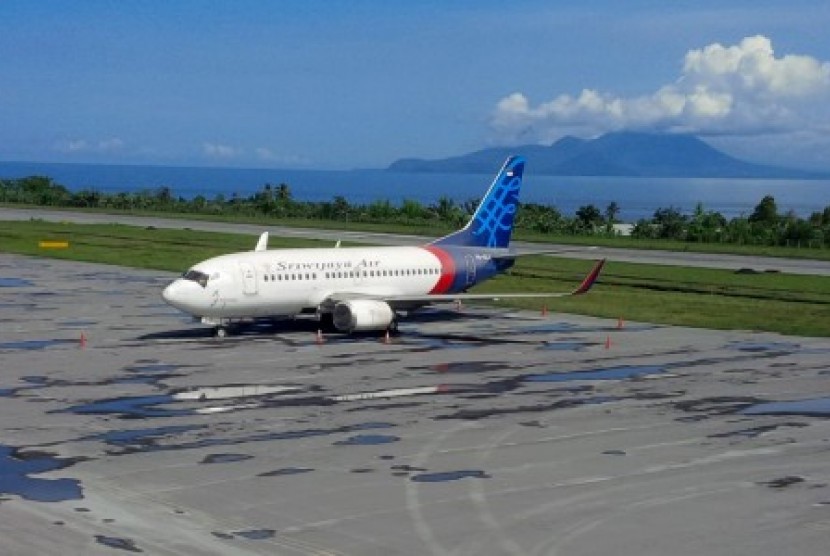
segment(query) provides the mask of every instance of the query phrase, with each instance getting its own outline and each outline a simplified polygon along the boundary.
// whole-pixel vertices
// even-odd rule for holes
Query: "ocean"
[[[287,183],[296,201],[330,201],[336,196],[344,196],[350,203],[367,204],[382,198],[399,205],[406,198],[430,205],[444,195],[460,202],[481,197],[493,178],[496,168],[492,175],[395,173],[382,170],[335,171],[146,166],[15,162],[0,162],[0,179],[9,179],[37,175],[46,176],[74,191],[87,188],[109,193],[130,192],[167,186],[175,195],[190,199],[200,194],[210,199],[221,193],[228,199],[235,194],[246,197],[262,189],[265,184]],[[749,214],[765,195],[773,195],[781,214],[791,210],[803,218],[830,205],[830,180],[705,179],[671,178],[535,176],[529,164],[522,187],[522,201],[553,205],[566,215],[572,215],[581,206],[593,204],[602,210],[613,201],[620,206],[619,219],[629,222],[651,217],[658,208],[674,207],[690,214],[698,203],[729,218]]]

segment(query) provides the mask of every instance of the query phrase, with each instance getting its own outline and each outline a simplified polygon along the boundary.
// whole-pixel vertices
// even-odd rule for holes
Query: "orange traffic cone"
[[[80,337],[79,344],[82,349],[86,347],[87,342],[87,338],[84,332],[82,330]]]
[[[609,334],[606,338],[605,344],[605,348],[606,350],[610,349],[612,345],[612,342]]]
[[[388,344],[392,343],[391,342],[390,334],[389,329],[386,329],[385,335],[383,341],[383,343]]]
[[[319,328],[316,334],[316,343],[319,345],[323,343],[324,342],[322,332],[321,328],[320,330]]]
[[[623,329],[624,327],[624,321],[623,317],[620,317],[618,318],[617,329]]]
[[[548,309],[546,305],[543,305],[541,312],[541,314],[543,317],[548,315]]]

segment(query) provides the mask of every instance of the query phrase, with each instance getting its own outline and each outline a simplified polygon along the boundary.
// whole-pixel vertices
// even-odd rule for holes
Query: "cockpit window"
[[[183,276],[184,279],[196,282],[202,287],[206,287],[209,277],[208,275],[202,272],[192,269],[186,272]]]

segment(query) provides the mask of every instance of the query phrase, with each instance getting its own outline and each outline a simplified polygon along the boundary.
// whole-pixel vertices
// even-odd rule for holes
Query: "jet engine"
[[[337,303],[333,311],[333,324],[338,330],[347,332],[377,330],[385,330],[391,325],[395,317],[394,311],[386,302],[371,300],[354,300]]]

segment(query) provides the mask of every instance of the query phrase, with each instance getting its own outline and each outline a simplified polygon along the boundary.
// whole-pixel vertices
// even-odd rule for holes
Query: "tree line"
[[[336,196],[330,201],[316,202],[295,200],[288,184],[266,184],[257,192],[247,197],[234,194],[229,197],[219,194],[211,199],[199,195],[191,199],[174,196],[169,186],[132,192],[105,193],[94,189],[83,189],[73,192],[44,175],[24,178],[0,180],[0,203],[22,204],[51,207],[70,207],[212,215],[231,215],[279,219],[288,218],[430,226],[441,225],[454,228],[463,225],[478,206],[478,199],[458,202],[444,195],[431,205],[408,199],[396,205],[387,200],[377,200],[367,204],[354,204],[342,196]],[[692,242],[811,247],[826,248],[830,243],[830,205],[804,219],[792,212],[781,214],[772,196],[765,196],[749,215],[728,219],[718,212],[705,210],[702,203],[689,215],[674,207],[658,208],[651,218],[638,220],[630,230],[631,237],[645,239],[667,239]],[[551,235],[613,236],[622,233],[617,226],[620,206],[613,201],[603,210],[592,204],[581,206],[573,216],[563,215],[555,206],[530,203],[522,204],[516,216],[516,228]]]

